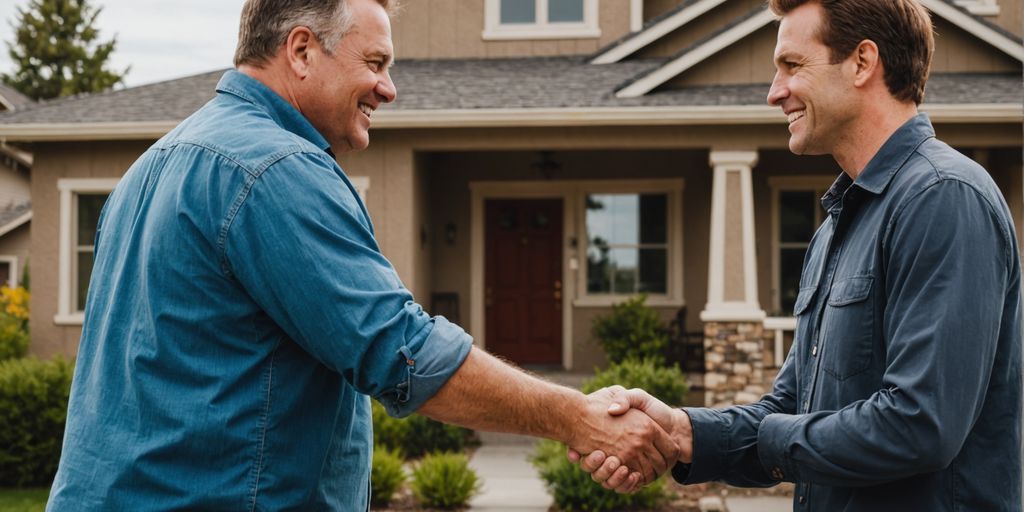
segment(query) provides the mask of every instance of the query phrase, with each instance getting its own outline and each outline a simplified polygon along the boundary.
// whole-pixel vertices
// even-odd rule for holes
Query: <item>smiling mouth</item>
[[[787,116],[789,125],[805,116],[805,110],[801,110],[792,112]]]
[[[374,109],[370,106],[364,103],[359,103],[358,106],[359,110],[365,115],[369,118],[371,115]]]

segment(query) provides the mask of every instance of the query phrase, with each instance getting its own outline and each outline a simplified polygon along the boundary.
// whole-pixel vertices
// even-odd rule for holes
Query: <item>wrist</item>
[[[692,463],[693,453],[693,435],[692,424],[688,414],[682,409],[673,409],[673,426],[671,434],[673,438],[680,448],[679,461],[687,464]]]

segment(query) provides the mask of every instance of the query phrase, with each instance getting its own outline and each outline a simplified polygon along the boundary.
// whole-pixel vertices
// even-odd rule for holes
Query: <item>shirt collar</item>
[[[333,156],[328,142],[302,114],[275,92],[259,81],[239,71],[233,69],[227,71],[220,80],[216,88],[217,93],[230,94],[262,108],[279,125],[286,130],[305,139]]]
[[[871,193],[878,194],[882,193],[894,176],[912,154],[926,139],[935,137],[935,132],[926,113],[920,113],[910,119],[894,132],[860,173],[855,182],[857,186]]]

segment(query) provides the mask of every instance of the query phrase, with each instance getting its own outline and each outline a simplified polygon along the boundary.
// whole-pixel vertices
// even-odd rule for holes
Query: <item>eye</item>
[[[384,60],[371,60],[367,62],[372,71],[379,72],[383,68],[384,64]]]

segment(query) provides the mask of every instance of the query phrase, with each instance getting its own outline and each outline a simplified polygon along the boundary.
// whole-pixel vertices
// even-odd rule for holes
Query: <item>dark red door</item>
[[[486,218],[485,285],[486,345],[488,351],[505,357],[518,364],[562,364],[562,201],[558,199],[520,200],[486,200],[485,213]]]

